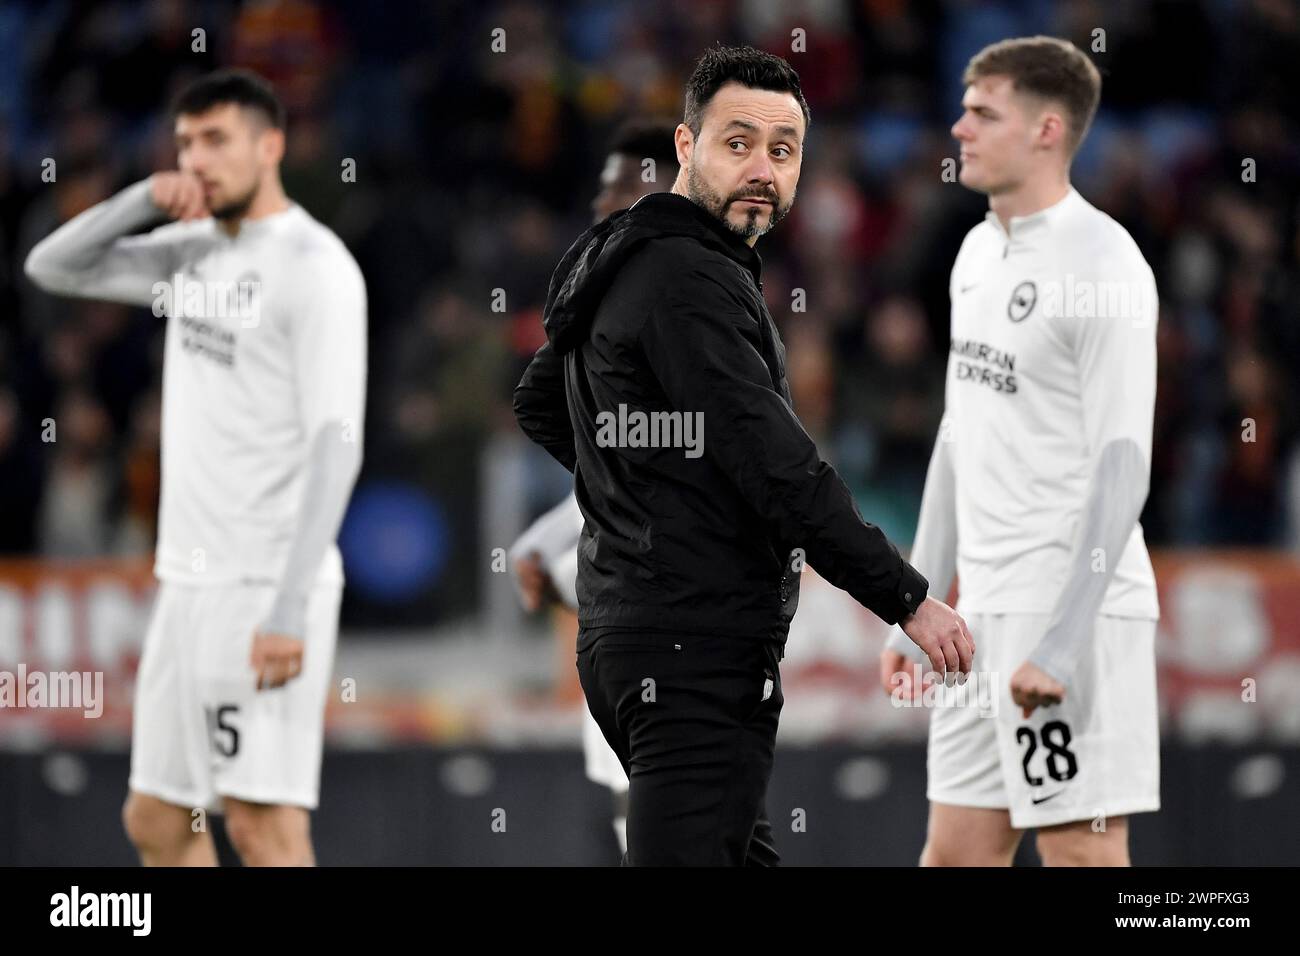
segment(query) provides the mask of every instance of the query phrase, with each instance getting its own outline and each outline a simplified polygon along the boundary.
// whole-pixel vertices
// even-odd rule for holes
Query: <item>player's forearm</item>
[[[115,241],[159,219],[161,214],[151,197],[150,182],[146,179],[126,188],[114,196],[86,210],[58,228],[32,249],[25,262],[25,274],[39,287],[52,293],[84,297],[101,297],[109,289],[106,277],[119,286],[125,276],[105,276],[106,259]],[[137,277],[147,287],[159,276],[143,274]]]
[[[957,541],[955,497],[956,493],[951,444],[943,439],[943,430],[936,441],[927,472],[920,509],[917,529],[909,561],[930,583],[930,595],[945,602],[955,576]],[[924,655],[900,628],[893,628],[887,640],[887,647],[920,660]]]
[[[328,422],[319,429],[311,445],[297,525],[271,611],[260,627],[263,632],[303,637],[307,601],[321,563],[328,549],[337,537],[361,462],[361,443],[342,422]]]
[[[574,497],[571,493],[559,504],[533,522],[510,547],[508,555],[512,560],[529,553],[538,553],[546,563],[553,561],[565,552],[576,548],[582,529],[583,519]]]
[[[1148,492],[1149,466],[1138,444],[1128,438],[1109,442],[1098,458],[1071,551],[1067,580],[1054,608],[1045,635],[1028,660],[1062,683],[1067,685],[1082,652],[1092,638],[1097,617],[1118,562],[1138,520]]]

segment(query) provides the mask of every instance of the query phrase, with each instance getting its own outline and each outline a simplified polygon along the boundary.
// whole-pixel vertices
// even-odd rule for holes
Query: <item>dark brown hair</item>
[[[245,69],[221,69],[198,78],[179,92],[172,105],[172,115],[193,115],[205,112],[214,106],[233,103],[258,113],[273,127],[283,129],[285,125],[285,109],[269,83],[256,73]]]
[[[1080,49],[1066,40],[1044,36],[1006,39],[986,47],[970,60],[962,80],[968,86],[978,80],[994,76],[1008,76],[1016,90],[1056,102],[1064,108],[1069,152],[1072,156],[1083,140],[1098,106],[1101,88],[1101,76],[1095,65]]]
[[[683,121],[697,138],[700,134],[703,112],[715,93],[725,84],[733,81],[750,88],[789,93],[795,97],[803,116],[806,130],[810,122],[810,111],[801,89],[798,73],[783,58],[746,46],[718,46],[706,50],[697,62],[686,86],[685,113]]]

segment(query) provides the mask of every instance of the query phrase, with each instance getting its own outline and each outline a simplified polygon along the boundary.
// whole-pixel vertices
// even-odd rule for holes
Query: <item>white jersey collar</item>
[[[1014,216],[1009,219],[1007,231],[1003,229],[1001,221],[991,209],[986,212],[985,220],[1007,238],[1015,240],[1023,239],[1033,234],[1048,230],[1082,199],[1072,184],[1063,198],[1052,205],[1025,216]]]

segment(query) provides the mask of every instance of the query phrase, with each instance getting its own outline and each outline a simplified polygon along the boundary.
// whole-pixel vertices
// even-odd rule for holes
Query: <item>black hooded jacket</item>
[[[804,562],[890,624],[912,613],[927,595],[928,583],[900,555],[880,529],[863,521],[844,482],[823,459],[792,410],[785,372],[785,350],[762,297],[759,254],[708,212],[680,195],[658,192],[589,229],[566,251],[551,280],[543,318],[547,337],[514,392],[514,409],[521,429],[575,475],[576,496],[585,519],[578,560],[579,622],[585,628],[613,626],[784,640],[798,601],[799,573]],[[688,447],[650,447],[655,437],[684,442],[691,432],[633,428],[638,413],[680,412],[703,424],[701,454]]]

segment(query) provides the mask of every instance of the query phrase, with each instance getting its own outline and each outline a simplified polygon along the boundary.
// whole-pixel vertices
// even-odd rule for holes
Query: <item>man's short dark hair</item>
[[[608,154],[628,156],[639,161],[648,158],[653,159],[658,167],[676,167],[678,163],[675,141],[676,123],[664,120],[631,120],[619,127],[611,139]]]
[[[985,47],[971,59],[964,73],[963,82],[968,86],[983,78],[1001,76],[1011,79],[1014,89],[1061,104],[1065,115],[1068,153],[1072,156],[1082,143],[1098,107],[1101,88],[1101,77],[1097,68],[1083,51],[1065,39],[1040,36],[1007,39]]]
[[[221,69],[199,78],[181,90],[172,104],[172,116],[200,114],[216,106],[233,103],[262,115],[271,126],[282,130],[285,125],[285,109],[269,82],[254,72],[244,69]]]
[[[797,72],[782,58],[748,46],[730,47],[720,45],[707,50],[698,61],[687,83],[684,122],[698,138],[700,133],[703,113],[709,102],[720,88],[727,83],[736,82],[750,88],[791,93],[796,99],[803,114],[806,130],[811,121],[810,112],[802,92]]]

